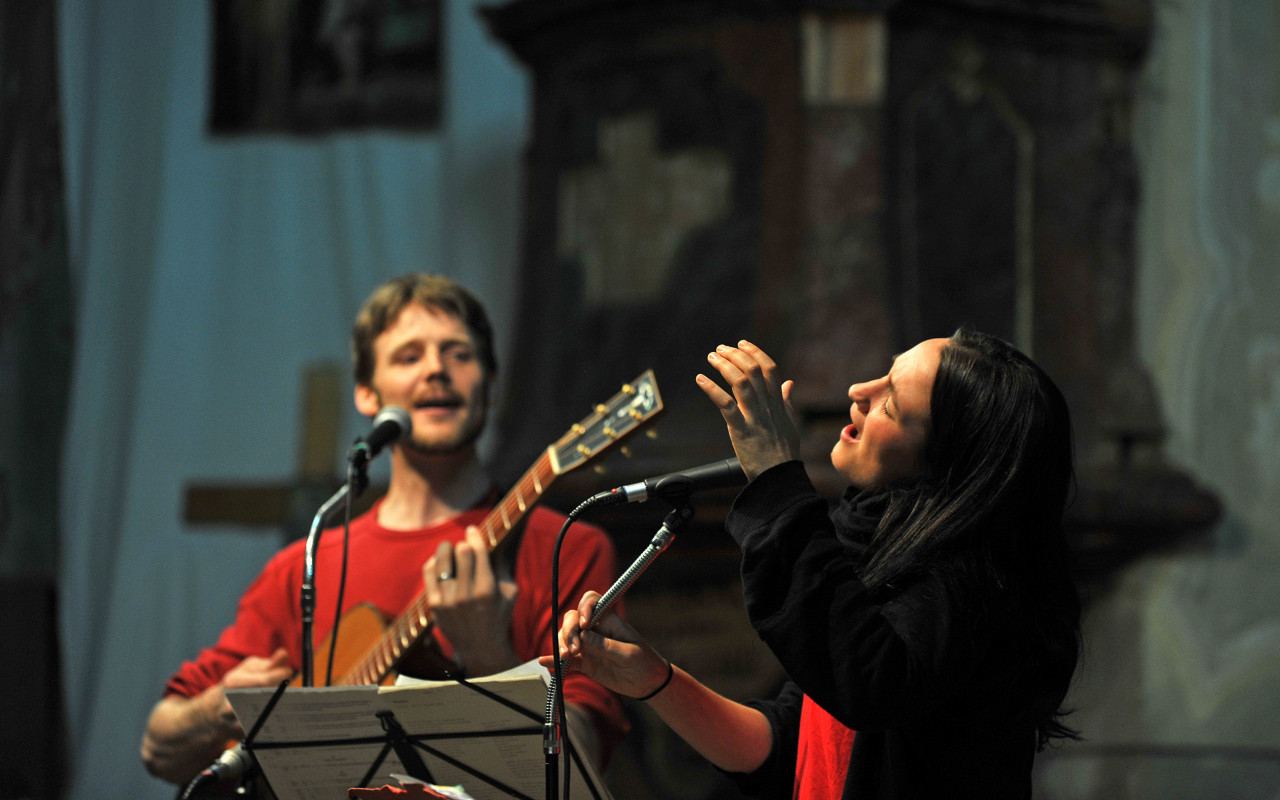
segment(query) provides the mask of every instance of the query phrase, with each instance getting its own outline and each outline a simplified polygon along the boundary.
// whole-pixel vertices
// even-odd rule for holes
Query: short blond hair
[[[354,378],[358,385],[371,385],[375,365],[374,340],[397,320],[404,308],[415,303],[442,311],[458,319],[466,325],[475,343],[478,358],[488,378],[497,374],[497,364],[494,351],[492,329],[485,310],[477,298],[462,285],[445,276],[422,273],[412,273],[395,278],[379,286],[362,305],[353,326],[352,347]]]

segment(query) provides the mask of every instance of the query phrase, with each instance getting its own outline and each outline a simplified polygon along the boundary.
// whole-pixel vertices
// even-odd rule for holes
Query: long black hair
[[[1062,518],[1075,485],[1070,415],[1062,392],[1039,366],[1004,340],[961,327],[943,347],[931,395],[930,424],[921,461],[922,474],[888,489],[888,504],[868,552],[861,578],[874,591],[891,591],[922,572],[935,571],[975,603],[974,614],[996,609],[1030,630],[1028,658],[1046,668],[1073,670],[1080,650],[1079,601],[1071,576]],[[1034,713],[1041,746],[1051,737],[1076,736],[1061,722],[1060,697],[1042,699]]]

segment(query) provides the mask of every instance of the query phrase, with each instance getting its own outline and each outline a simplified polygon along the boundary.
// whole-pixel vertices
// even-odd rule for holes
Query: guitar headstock
[[[573,426],[549,450],[555,475],[563,474],[593,458],[633,433],[663,410],[663,404],[652,369],[647,370],[606,402],[597,406],[591,414]]]

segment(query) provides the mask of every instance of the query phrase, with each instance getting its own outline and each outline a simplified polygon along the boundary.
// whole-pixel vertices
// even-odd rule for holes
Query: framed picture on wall
[[[358,128],[432,129],[438,124],[440,112],[442,0],[213,0],[213,62],[209,130],[216,135],[241,135],[279,132],[307,134]]]

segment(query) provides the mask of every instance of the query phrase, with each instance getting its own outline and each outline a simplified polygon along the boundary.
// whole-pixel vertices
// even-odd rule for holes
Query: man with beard
[[[551,631],[549,574],[554,541],[565,518],[547,509],[533,508],[521,533],[512,535],[491,557],[489,542],[476,527],[501,496],[477,457],[476,442],[484,427],[490,389],[497,369],[490,325],[481,304],[464,288],[443,276],[410,274],[393,280],[374,291],[357,316],[352,337],[356,409],[371,417],[390,404],[409,411],[413,437],[391,448],[391,477],[387,494],[351,524],[346,574],[343,578],[342,529],[324,532],[316,554],[316,606],[313,640],[320,644],[330,635],[340,599],[343,615],[356,606],[372,605],[386,620],[394,619],[421,593],[435,614],[434,644],[448,674],[476,677],[504,671],[545,652]],[[274,556],[241,599],[236,618],[214,645],[178,668],[150,716],[141,747],[143,762],[151,774],[182,786],[214,761],[228,744],[244,735],[225,697],[224,689],[276,685],[302,668],[300,603],[305,542],[297,541]],[[599,765],[604,764],[626,725],[617,696],[580,674],[563,685],[572,728]],[[614,551],[607,537],[597,528],[576,523],[568,532],[561,559],[559,602],[566,607],[589,589],[604,591],[615,579]],[[328,684],[326,664],[316,658],[315,684]]]

